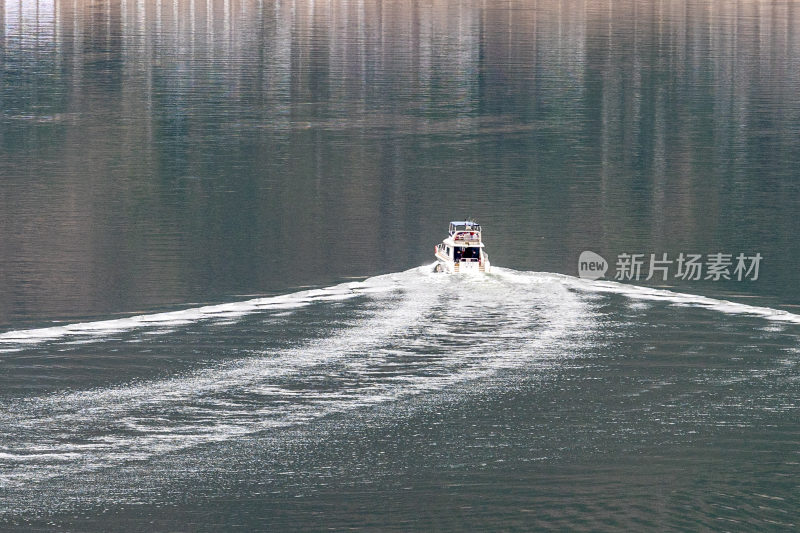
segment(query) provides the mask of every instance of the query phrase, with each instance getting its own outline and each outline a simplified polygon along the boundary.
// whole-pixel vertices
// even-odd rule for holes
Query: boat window
[[[456,255],[462,259],[469,260],[478,260],[480,255],[480,248],[476,247],[456,247]]]

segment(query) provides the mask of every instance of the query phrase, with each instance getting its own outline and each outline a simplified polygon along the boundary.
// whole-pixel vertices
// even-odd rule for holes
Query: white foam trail
[[[357,296],[361,290],[376,290],[364,282],[348,282],[327,288],[303,291],[286,295],[253,299],[240,302],[220,304],[167,312],[141,315],[117,319],[72,324],[42,328],[10,331],[0,334],[0,343],[11,344],[36,344],[47,341],[51,341],[70,336],[82,336],[101,337],[142,328],[157,328],[189,325],[203,320],[225,318],[234,319],[255,312],[272,309],[294,309],[308,305],[314,301],[343,300]]]
[[[228,440],[272,428],[306,422],[334,412],[376,404],[426,392],[439,391],[451,384],[493,375],[504,370],[569,355],[567,338],[579,330],[583,335],[591,325],[591,314],[582,300],[557,282],[544,278],[513,281],[498,276],[468,278],[429,274],[426,268],[367,280],[374,308],[360,324],[297,349],[260,354],[173,379],[87,391],[64,393],[12,402],[0,415],[0,427],[15,428],[0,444],[0,486],[21,487],[53,477],[94,470],[202,444]]]
[[[616,294],[639,300],[668,302],[674,305],[703,308],[727,314],[746,315],[758,316],[772,321],[788,323],[800,324],[800,315],[783,310],[760,306],[756,306],[698,295],[667,290],[626,284],[620,282],[599,280],[593,281],[562,274],[541,272],[529,272],[493,267],[492,272],[507,279],[514,279],[521,282],[526,279],[550,279],[558,281],[568,288],[576,290],[586,294]]]
[[[592,294],[614,293],[641,300],[653,300],[700,307],[726,313],[753,315],[784,322],[800,323],[800,316],[786,312],[694,295],[611,282],[591,282],[564,275],[514,271],[497,267],[487,276],[436,276],[426,267],[324,289],[221,305],[108,321],[4,334],[6,338],[25,337],[35,342],[82,333],[168,325],[172,321],[190,321],[229,317],[278,307],[304,305],[316,300],[336,302],[362,293],[366,307],[358,309],[366,317],[352,327],[335,331],[333,335],[294,349],[252,355],[197,372],[164,380],[10,401],[0,413],[0,427],[5,435],[0,442],[0,487],[25,487],[55,476],[65,476],[147,458],[206,443],[219,442],[270,429],[306,422],[335,412],[377,404],[427,392],[442,391],[456,383],[473,380],[479,386],[506,370],[531,365],[553,364],[575,352],[574,347],[590,343],[595,314],[591,309]]]
[[[626,284],[610,281],[591,281],[573,277],[554,274],[552,275],[563,280],[566,285],[582,291],[619,294],[633,299],[669,302],[675,305],[696,307],[703,308],[727,314],[747,315],[758,316],[771,321],[800,324],[800,315],[768,307],[756,306],[725,300],[661,289]]]

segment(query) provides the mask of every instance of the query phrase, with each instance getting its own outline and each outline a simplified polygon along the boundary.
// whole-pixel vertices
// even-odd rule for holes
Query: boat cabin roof
[[[459,231],[466,231],[481,232],[481,226],[475,222],[467,220],[468,221],[451,221],[449,230],[450,236]]]

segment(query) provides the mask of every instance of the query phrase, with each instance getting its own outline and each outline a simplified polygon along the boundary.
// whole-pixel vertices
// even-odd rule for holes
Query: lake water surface
[[[792,1],[464,1],[0,0],[0,529],[93,530],[372,529],[784,529],[800,525],[800,299],[798,234],[800,199],[800,4]],[[610,262],[609,279],[619,254],[762,254],[758,280],[578,280],[578,255],[592,249]],[[433,275],[432,247],[444,237],[449,219],[478,218],[495,270],[484,278]]]

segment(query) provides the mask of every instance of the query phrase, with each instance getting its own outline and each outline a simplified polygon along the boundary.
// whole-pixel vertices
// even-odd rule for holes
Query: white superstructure
[[[488,255],[484,250],[481,235],[481,226],[473,221],[468,220],[464,221],[450,221],[449,233],[448,237],[435,247],[435,256],[437,260],[434,268],[436,272],[458,273],[465,272],[490,272],[490,264]]]

